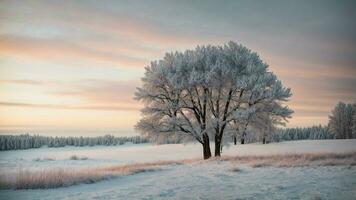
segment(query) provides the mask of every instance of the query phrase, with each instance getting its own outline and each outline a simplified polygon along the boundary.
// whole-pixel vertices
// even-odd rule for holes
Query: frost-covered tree
[[[352,131],[353,123],[353,117],[355,112],[354,108],[352,104],[346,104],[342,102],[339,102],[334,109],[329,117],[329,123],[328,125],[331,132],[334,136],[334,138],[339,139],[349,139],[353,137]]]
[[[261,133],[261,137],[263,144],[265,144],[267,136],[272,133],[272,131],[276,126],[280,125],[284,126],[287,120],[293,112],[292,110],[288,109],[288,107],[282,107],[280,103],[276,100],[272,100],[274,101],[269,101],[262,103],[255,107],[248,107],[249,109],[240,111],[243,113],[243,117],[239,117],[240,120],[234,120],[235,128],[236,126],[235,138],[239,136],[241,144],[244,144],[247,133],[248,127],[251,127],[257,130]]]
[[[245,137],[247,128],[251,121],[257,121],[258,117],[263,115],[263,113],[271,116],[275,122],[279,121],[283,121],[290,117],[292,112],[288,107],[283,105],[283,102],[287,101],[291,94],[290,89],[284,87],[274,74],[268,70],[268,65],[261,60],[257,54],[242,46],[234,43],[228,43],[230,44],[224,47],[225,62],[222,70],[231,76],[225,76],[224,83],[231,81],[230,84],[224,87],[228,89],[226,104],[222,105],[227,114],[223,113],[219,118],[217,126],[221,127],[219,132],[215,133],[215,137],[221,137],[224,132],[224,126],[234,123],[238,123],[239,130],[243,133],[241,138]],[[215,150],[215,155],[220,155],[217,147]],[[218,139],[215,139],[216,146],[220,146]]]
[[[254,121],[253,124],[256,129],[259,133],[260,142],[262,139],[262,143],[265,144],[267,139],[271,134],[273,131],[273,130],[275,127],[276,122],[275,122],[273,117],[267,113],[261,113],[256,116]]]
[[[353,137],[352,131],[353,123],[353,118],[356,112],[356,110],[355,110],[353,105],[351,104],[347,104],[346,109],[345,118],[346,134],[346,139],[352,139]]]
[[[267,113],[277,120],[286,120],[292,112],[289,108],[282,104],[291,96],[290,89],[284,87],[274,74],[268,70],[268,65],[261,60],[257,54],[244,47],[233,42],[221,46],[199,46],[194,50],[188,50],[184,52],[169,53],[161,60],[153,62],[146,69],[145,75],[142,79],[143,85],[135,94],[136,99],[144,102],[145,106],[142,110],[143,117],[136,125],[137,130],[155,142],[162,136],[184,135],[201,143],[203,147],[203,154],[205,159],[211,157],[210,140],[215,140],[215,156],[220,156],[225,132],[229,131],[235,122],[246,121],[246,118],[253,117],[260,113]]]
[[[223,135],[227,127],[237,123],[244,135],[250,121],[257,121],[258,117],[264,114],[270,115],[274,122],[285,120],[291,115],[292,111],[287,107],[281,104],[291,96],[290,89],[283,87],[281,83],[272,72],[268,71],[268,65],[263,62],[257,54],[242,46],[232,42],[228,44],[221,48],[222,53],[221,60],[213,65],[212,72],[212,88],[209,99],[211,99],[210,107],[213,118],[213,127],[215,131],[214,137],[215,145],[215,156],[220,156]]]
[[[354,103],[353,106],[353,110],[354,112],[352,120],[352,138],[356,138],[356,103]]]
[[[207,129],[207,124],[209,119],[208,112],[208,107],[209,77],[208,75],[209,69],[205,63],[204,60],[210,52],[206,51],[206,47],[198,48],[194,51],[187,51],[183,53],[178,52],[174,53],[166,54],[163,60],[152,62],[150,66],[146,67],[146,73],[142,80],[143,84],[142,88],[138,88],[134,98],[141,100],[145,103],[145,108],[141,110],[144,116],[138,123],[136,127],[142,134],[150,138],[151,140],[156,141],[163,135],[170,135],[182,134],[195,139],[203,145],[203,155],[205,159],[211,157],[210,142]]]

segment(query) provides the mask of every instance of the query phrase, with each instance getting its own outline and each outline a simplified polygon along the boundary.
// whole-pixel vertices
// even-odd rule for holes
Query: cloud
[[[161,58],[166,51],[183,50],[201,44],[221,44],[229,40],[240,42],[259,53],[286,86],[292,87],[293,95],[288,105],[296,111],[290,124],[326,122],[327,114],[339,100],[350,102],[356,100],[355,79],[356,75],[355,44],[355,22],[351,2],[336,3],[332,2],[323,3],[317,2],[253,2],[229,1],[222,4],[214,1],[200,2],[172,2],[162,1],[146,2],[124,1],[89,2],[65,1],[67,2],[27,1],[20,4],[13,1],[1,1],[0,7],[0,53],[2,58],[15,61],[10,66],[13,75],[4,78],[10,80],[0,80],[0,84],[7,89],[3,97],[14,95],[14,99],[4,98],[0,106],[63,109],[88,109],[107,110],[134,109],[140,107],[139,103],[132,100],[134,89],[140,84],[138,80],[125,81],[127,74],[142,72],[143,67],[153,60]],[[76,68],[75,77],[71,66],[80,63],[81,68]],[[89,75],[88,71],[91,66],[98,66],[96,70]],[[122,69],[100,70],[104,67],[117,67]],[[40,74],[42,68],[49,73]],[[55,76],[59,80],[46,80]],[[59,69],[55,70],[51,64],[55,64]],[[112,80],[118,73],[118,80]],[[69,68],[62,70],[61,65]],[[15,87],[6,87],[13,83]],[[36,74],[37,81],[31,74]],[[21,61],[21,67],[16,61]],[[21,92],[27,93],[21,97]]]
[[[5,101],[0,102],[0,106],[23,107],[45,108],[60,109],[84,109],[107,110],[134,110],[138,111],[141,104],[133,100],[135,90],[137,86],[139,86],[140,82],[135,80],[120,81],[93,79],[84,79],[77,81],[45,81],[23,80],[0,80],[0,86],[4,84],[12,84],[38,87],[42,88],[44,92],[40,95],[59,100],[66,98],[67,99],[76,100],[80,103],[72,104],[49,104],[45,98],[43,101],[37,99],[34,103],[23,102]]]
[[[78,98],[83,100],[89,103],[102,104],[112,104],[116,103],[133,104],[139,104],[133,100],[135,89],[139,86],[140,82],[135,80],[119,81],[106,80],[88,79],[78,81],[72,82],[61,83],[61,87],[52,91],[48,92],[49,95],[53,95],[57,97],[67,97]]]
[[[95,58],[112,61],[117,57],[125,61],[129,60],[131,62],[142,59],[151,58],[157,58],[158,55],[162,55],[166,49],[172,50],[181,47],[191,46],[202,43],[204,37],[193,37],[187,33],[171,29],[169,25],[150,18],[137,17],[138,13],[118,12],[96,5],[85,4],[74,2],[60,3],[56,2],[26,3],[20,7],[7,1],[7,8],[1,15],[6,28],[1,30],[3,37],[7,35],[17,36],[16,40],[22,40],[15,45],[20,46],[25,42],[37,49],[35,43],[40,48],[51,46],[55,48],[66,50],[69,46],[70,52],[77,51],[79,55],[84,57],[96,55]],[[32,27],[23,26],[30,23]],[[29,39],[34,42],[28,42]]]
[[[17,84],[32,85],[43,85],[43,82],[39,81],[31,80],[0,80],[0,85],[3,84]]]
[[[1,44],[0,49],[0,53],[4,56],[14,57],[22,59],[24,58],[43,61],[52,62],[61,61],[59,62],[64,62],[68,60],[79,62],[93,62],[98,64],[103,63],[114,65],[125,68],[135,67],[139,67],[143,68],[148,62],[148,61],[142,58],[129,56],[108,51],[99,51],[94,49],[86,48],[80,45],[61,40],[62,39],[43,39],[20,36],[0,35],[0,42]]]
[[[105,110],[110,111],[121,110],[134,111],[139,109],[138,107],[130,105],[107,105],[109,106],[103,105],[69,105],[49,104],[33,104],[29,103],[11,102],[0,102],[0,106],[13,107],[23,107],[38,108],[57,109],[71,109],[79,110],[77,109],[88,110]]]
[[[354,78],[356,75],[356,67],[348,67],[339,65],[327,64],[317,64],[304,61],[297,59],[293,59],[280,55],[268,55],[267,53],[263,53],[262,56],[265,60],[270,66],[270,67],[274,73],[280,76],[291,78],[299,77],[306,78],[318,78],[322,77],[326,79],[331,78]]]

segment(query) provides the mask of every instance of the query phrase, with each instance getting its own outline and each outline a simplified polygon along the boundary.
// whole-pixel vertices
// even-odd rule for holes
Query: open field
[[[224,156],[220,159],[201,160],[201,149],[199,144],[154,146],[150,145],[130,145],[114,147],[69,147],[54,149],[43,148],[19,151],[0,152],[1,170],[1,186],[0,199],[87,199],[106,198],[123,199],[132,198],[165,199],[196,198],[200,199],[215,198],[236,199],[240,198],[277,199],[291,198],[332,199],[353,199],[356,194],[356,140],[327,140],[323,141],[295,141],[263,145],[259,144],[252,144],[233,146],[223,149]],[[25,190],[20,188],[57,188],[58,189],[47,189]],[[193,197],[188,194],[197,195]]]
[[[196,159],[191,159],[171,161],[160,161],[132,164],[116,165],[109,167],[101,167],[69,170],[59,169],[33,170],[35,171],[21,169],[16,172],[2,174],[0,181],[0,189],[39,189],[63,187],[69,186],[82,183],[92,183],[117,177],[131,175],[146,172],[159,170],[165,167],[173,165],[196,164],[209,164],[212,162],[230,162],[238,166],[230,170],[236,172],[241,171],[239,167],[241,165],[247,165],[255,168],[272,166],[273,167],[298,167],[343,166],[349,167],[350,169],[356,166],[356,150],[355,152],[345,153],[312,153],[290,154],[282,154],[251,156],[224,156],[220,158],[213,158],[208,160]]]
[[[199,160],[202,156],[202,148],[200,144],[176,144],[162,145],[140,144],[139,145],[127,144],[128,145],[112,146],[76,147],[46,148],[23,150],[0,151],[0,171],[16,171],[19,169],[36,169],[59,168],[63,167],[68,168],[80,168],[110,166],[120,164],[124,164],[148,162],[163,160],[176,160],[198,158]],[[316,153],[323,152],[340,153],[354,151],[356,150],[356,140],[322,140],[318,141],[305,140],[301,141],[296,141],[266,144],[249,144],[224,147],[222,155],[225,156],[262,155],[282,154],[293,153]],[[71,156],[76,156],[82,159],[72,160]],[[212,144],[211,149],[214,149]]]

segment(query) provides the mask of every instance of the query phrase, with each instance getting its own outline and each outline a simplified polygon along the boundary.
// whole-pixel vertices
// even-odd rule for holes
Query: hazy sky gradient
[[[270,65],[272,71],[283,81],[284,85],[292,88],[293,96],[288,104],[295,112],[287,127],[306,126],[317,124],[326,124],[330,111],[338,101],[354,102],[356,98],[356,5],[355,1],[233,1],[128,1],[0,1],[0,133],[22,132],[66,134],[79,133],[97,134],[112,133],[125,135],[134,134],[133,127],[140,116],[139,110],[141,105],[132,99],[135,87],[139,86],[145,67],[150,61],[161,58],[166,51],[184,50],[200,44],[222,44],[232,40],[242,44],[255,51]]]

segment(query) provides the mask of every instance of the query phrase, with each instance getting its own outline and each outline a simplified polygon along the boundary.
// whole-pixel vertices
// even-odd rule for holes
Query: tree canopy
[[[215,141],[215,156],[220,156],[224,134],[238,134],[237,128],[255,124],[283,124],[291,115],[293,111],[283,104],[291,95],[291,90],[283,86],[280,80],[269,70],[269,66],[254,52],[245,47],[234,42],[230,42],[222,46],[199,46],[194,49],[181,52],[167,53],[163,59],[153,62],[145,68],[146,72],[142,79],[143,85],[135,92],[135,98],[146,105],[142,110],[142,119],[137,123],[136,128],[142,135],[148,136],[151,140],[155,141],[163,135],[171,137],[179,135],[184,135],[194,139],[203,145],[203,156],[208,159],[211,155],[210,146],[210,140]]]
[[[329,117],[329,123],[328,125],[331,132],[336,139],[347,139],[356,138],[356,103],[352,105],[353,104],[346,104],[343,102],[339,102],[332,111],[330,116]]]

